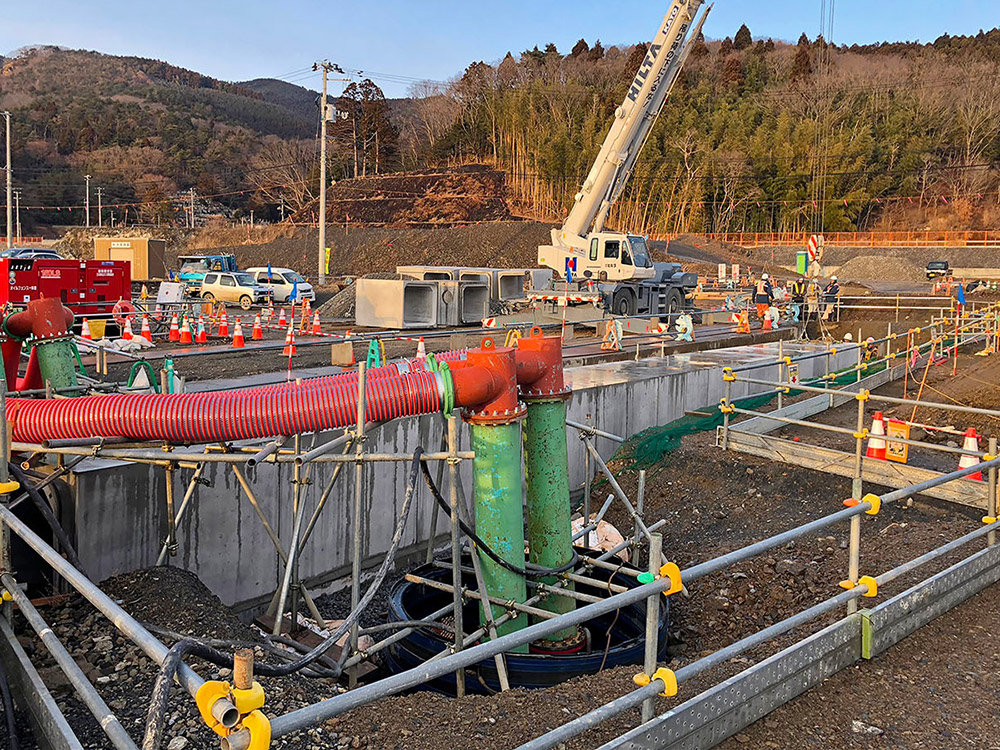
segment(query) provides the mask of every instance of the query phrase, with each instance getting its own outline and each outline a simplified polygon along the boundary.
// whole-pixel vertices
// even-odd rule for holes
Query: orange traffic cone
[[[737,333],[742,334],[748,334],[751,332],[749,320],[749,312],[745,310],[739,313],[739,316],[737,329]]]
[[[959,469],[965,469],[976,465],[982,462],[979,452],[978,436],[976,432],[975,428],[969,428],[965,434],[963,447],[963,451],[969,451],[969,453],[963,453],[959,462]],[[977,471],[966,478],[978,481],[983,481],[983,476],[981,471]]]
[[[94,339],[89,326],[88,318],[84,317],[82,322],[81,331],[81,339],[90,341]]]
[[[133,339],[134,335],[132,327],[131,317],[127,317],[125,321],[122,332],[121,338],[124,340],[129,341]]]
[[[140,334],[141,337],[152,343],[153,340],[149,323],[148,316],[143,313]]]
[[[237,318],[235,323],[232,344],[233,348],[245,348],[245,342],[244,335],[240,319]]]
[[[179,342],[183,344],[189,344],[193,343],[193,339],[188,319],[185,315],[179,334]]]
[[[286,316],[284,308],[281,308],[279,314],[277,324],[282,327],[284,327],[288,325]]]
[[[195,343],[203,344],[207,342],[207,333],[204,324],[203,315],[199,315],[197,330],[195,338]]]
[[[218,332],[219,337],[229,337],[229,332],[228,319],[225,310],[223,310],[220,318]]]
[[[763,322],[763,326],[762,331],[772,331],[773,329],[771,318],[765,315]]]
[[[294,334],[294,328],[289,325],[286,335],[285,343],[283,351],[283,356],[290,356],[296,354],[296,348]]]
[[[254,340],[263,340],[264,337],[261,324],[261,317],[258,312],[255,317],[253,326],[252,330],[252,334],[251,338]]]
[[[313,316],[312,327],[311,331],[312,335],[321,335],[322,332],[319,314],[317,311]]]
[[[866,457],[879,460],[886,460],[886,456],[887,444],[885,438],[886,433],[883,412],[879,411],[874,413],[872,428],[869,434],[870,436],[867,444]]]
[[[416,358],[418,360],[426,360],[427,357],[424,339],[423,337],[419,337]]]
[[[168,342],[180,342],[180,333],[178,325],[178,314],[175,312],[172,317],[168,337]]]

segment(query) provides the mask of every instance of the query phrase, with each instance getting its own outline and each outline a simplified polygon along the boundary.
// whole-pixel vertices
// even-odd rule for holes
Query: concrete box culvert
[[[522,299],[525,295],[525,286],[526,272],[522,270],[514,270],[510,271],[499,271],[497,274],[497,295],[499,301],[503,301],[515,299]]]
[[[405,280],[357,279],[355,322],[358,326],[381,328],[424,328],[437,326],[438,313],[437,282],[428,282]]]
[[[488,287],[483,284],[461,284],[459,291],[459,325],[481,325],[483,320],[489,316],[489,310],[490,296]]]

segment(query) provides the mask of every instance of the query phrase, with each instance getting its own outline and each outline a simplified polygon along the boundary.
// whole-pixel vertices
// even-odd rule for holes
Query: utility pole
[[[189,192],[189,200],[190,222],[190,227],[193,229],[195,226],[195,210],[194,206],[195,194],[194,188],[192,187]]]
[[[20,216],[20,207],[21,189],[15,189],[14,193],[16,209],[16,218],[15,222],[16,226],[16,235],[18,244],[22,243],[22,236]]]
[[[90,183],[91,175],[85,175],[86,187],[85,211],[86,213],[86,227],[90,228]]]
[[[10,115],[9,111],[3,112],[6,122],[6,242],[8,250],[11,246],[13,229],[12,224],[12,183],[11,130]]]
[[[320,189],[318,219],[318,285],[323,286],[326,282],[326,236],[327,192],[327,123],[336,118],[336,111],[331,111],[327,102],[329,74],[332,70],[343,74],[343,70],[338,66],[325,60],[320,63],[314,63],[313,70],[322,70],[323,77],[320,107],[321,130],[320,141],[321,145],[320,168]]]
[[[103,191],[102,187],[97,187],[98,211],[98,223],[99,227],[103,227],[103,218],[102,201]]]

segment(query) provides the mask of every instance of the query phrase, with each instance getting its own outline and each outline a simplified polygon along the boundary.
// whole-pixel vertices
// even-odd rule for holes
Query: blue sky
[[[551,41],[565,52],[581,37],[610,44],[647,40],[653,35],[669,0],[511,0],[483,4],[462,0],[286,0],[282,4],[260,0],[96,0],[43,0],[45,5],[7,0],[0,26],[0,54],[25,45],[43,43],[156,58],[226,80],[243,80],[259,77],[283,77],[314,88],[319,78],[304,71],[316,60],[326,58],[350,68],[390,75],[377,80],[390,96],[405,95],[410,78],[445,80],[462,71],[471,60],[497,60],[509,50],[515,52]],[[836,2],[835,41],[842,42],[917,39],[928,42],[943,33],[971,33],[1000,24],[996,0],[844,0]],[[705,32],[716,39],[733,34],[744,21],[755,35],[795,41],[803,30],[814,36],[819,31],[820,0],[718,0]]]

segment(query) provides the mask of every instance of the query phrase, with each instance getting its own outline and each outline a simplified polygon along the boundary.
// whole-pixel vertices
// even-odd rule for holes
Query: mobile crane
[[[686,306],[686,295],[698,286],[697,274],[683,272],[678,263],[652,263],[645,237],[604,229],[610,209],[621,194],[635,168],[636,161],[700,33],[712,6],[707,7],[696,24],[695,18],[704,0],[673,0],[622,105],[616,110],[613,124],[563,226],[552,230],[552,244],[538,247],[538,264],[553,270],[556,280],[550,290],[528,292],[529,299],[565,305],[591,303],[621,315],[648,314],[677,314]]]

